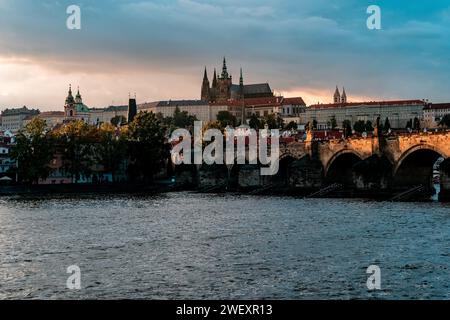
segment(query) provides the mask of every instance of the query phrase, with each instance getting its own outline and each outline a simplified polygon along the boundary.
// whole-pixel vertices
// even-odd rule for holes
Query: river
[[[275,299],[450,299],[450,205],[437,202],[423,203],[399,203],[341,199],[300,199],[288,197],[262,197],[235,195],[213,195],[178,192],[151,196],[131,196],[127,195],[101,196],[84,195],[75,197],[59,196],[33,198],[9,197],[0,198],[0,299]],[[371,265],[378,265],[381,271],[381,290],[369,291],[366,285],[367,277],[366,270]],[[81,271],[81,290],[70,290],[66,288],[67,266],[77,265]]]

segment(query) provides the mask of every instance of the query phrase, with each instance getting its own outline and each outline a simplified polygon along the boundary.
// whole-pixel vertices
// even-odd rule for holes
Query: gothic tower
[[[232,77],[228,73],[226,62],[226,58],[224,56],[222,71],[221,77],[218,78],[217,83],[218,81],[217,88],[218,86],[216,93],[216,100],[221,101],[226,101],[230,99],[231,95]]]
[[[341,98],[341,103],[347,103],[347,97],[345,89],[345,88],[344,86],[343,91]]]
[[[210,101],[210,86],[207,74],[207,70],[206,67],[205,67],[203,80],[201,92],[201,100],[206,101]]]
[[[341,98],[339,90],[337,86],[336,87],[336,88],[333,98],[334,103],[337,104],[341,103]]]
[[[214,68],[214,72],[213,77],[212,86],[210,90],[210,99],[211,101],[215,101],[216,99],[216,95],[218,88],[218,83],[217,79],[218,79],[217,75],[216,68]]]
[[[244,85],[243,72],[241,67],[240,71],[240,75],[239,90],[239,97],[240,99],[244,99]]]

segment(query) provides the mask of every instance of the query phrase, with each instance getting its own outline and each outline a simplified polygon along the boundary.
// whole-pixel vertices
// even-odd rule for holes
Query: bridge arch
[[[428,190],[433,190],[434,186],[433,179],[433,168],[438,159],[442,157],[445,159],[447,155],[439,148],[429,144],[420,144],[412,147],[405,151],[401,156],[394,167],[393,174],[394,187],[402,187],[422,185]]]
[[[427,150],[432,151],[444,158],[447,158],[447,156],[443,151],[436,147],[432,145],[428,144],[420,144],[412,147],[407,150],[402,154],[394,167],[394,171],[393,173],[394,177],[396,175],[398,170],[406,159],[412,154],[418,151],[423,150]]]
[[[327,176],[330,168],[337,159],[344,155],[351,155],[355,156],[360,159],[358,160],[360,161],[364,160],[364,156],[362,155],[358,152],[352,149],[343,149],[339,151],[333,154],[333,155],[328,161],[324,167],[324,172],[325,176]]]
[[[334,154],[325,167],[324,172],[325,178],[328,183],[338,183],[349,186],[354,184],[353,181],[353,166],[359,162],[364,160],[364,157],[360,153],[355,151],[351,149],[344,149]]]

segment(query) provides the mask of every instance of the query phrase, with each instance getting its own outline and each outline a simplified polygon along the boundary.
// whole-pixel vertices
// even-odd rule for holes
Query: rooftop
[[[170,100],[166,101],[159,101],[156,106],[159,107],[167,107],[186,106],[207,106],[208,104],[208,102],[201,100]]]
[[[41,112],[37,109],[29,109],[25,106],[21,107],[23,108],[18,108],[6,109],[1,112],[2,116],[6,116],[24,114],[37,114]]]
[[[440,103],[434,104],[436,103],[433,103],[426,106],[425,106],[424,110],[439,110],[450,109],[450,103]]]
[[[341,108],[348,107],[371,106],[381,106],[404,105],[424,105],[425,103],[424,101],[420,100],[395,100],[391,101],[379,101],[359,102],[337,103],[336,105],[335,103],[329,104],[317,104],[309,106],[309,108],[319,108],[317,109],[326,108]]]

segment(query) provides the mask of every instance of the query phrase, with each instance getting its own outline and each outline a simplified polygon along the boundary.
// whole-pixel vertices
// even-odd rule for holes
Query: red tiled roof
[[[287,98],[279,97],[262,97],[258,98],[247,98],[243,101],[244,100],[230,100],[226,102],[220,103],[218,102],[209,104],[213,106],[219,105],[236,106],[243,106],[244,102],[246,107],[257,106],[270,106],[293,105],[305,105],[304,100],[300,97]]]
[[[398,100],[394,101],[381,101],[359,102],[355,102],[332,104],[317,104],[309,106],[309,108],[339,108],[357,106],[376,106],[399,105],[415,105],[420,104],[424,105],[425,103],[424,101],[420,100]]]
[[[306,105],[304,101],[301,97],[293,97],[291,98],[284,98],[282,102],[283,105]]]
[[[450,103],[439,103],[435,104],[431,104],[427,105],[424,109],[429,110],[435,110],[450,109]]]

